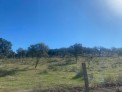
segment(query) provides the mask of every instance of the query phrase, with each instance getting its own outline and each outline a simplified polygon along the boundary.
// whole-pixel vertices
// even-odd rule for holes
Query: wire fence
[[[87,67],[88,76],[89,82],[89,86],[90,88],[99,87],[116,87],[120,88],[118,87],[122,86],[122,58],[120,57],[95,57],[93,58],[89,57],[91,58],[86,58],[85,60]]]

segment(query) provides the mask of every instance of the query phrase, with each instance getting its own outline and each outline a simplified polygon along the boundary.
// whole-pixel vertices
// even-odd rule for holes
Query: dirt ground
[[[79,87],[75,87],[73,88],[54,88],[45,90],[37,89],[30,92],[84,92],[83,88]],[[119,87],[119,89],[115,87],[108,87],[106,88],[99,88],[91,89],[90,92],[122,92],[122,87]]]
[[[109,87],[111,88],[100,88],[89,91],[92,92],[122,92],[122,88],[118,88],[120,89],[113,87]]]

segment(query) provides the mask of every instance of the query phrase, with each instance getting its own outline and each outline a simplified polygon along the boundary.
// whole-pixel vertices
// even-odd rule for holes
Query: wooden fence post
[[[89,92],[89,84],[87,72],[86,65],[85,63],[82,63],[83,74],[85,83],[85,92]]]

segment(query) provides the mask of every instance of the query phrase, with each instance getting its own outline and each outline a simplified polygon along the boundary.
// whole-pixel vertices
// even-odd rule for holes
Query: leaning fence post
[[[85,92],[89,92],[89,85],[87,72],[86,65],[85,63],[82,63],[83,74],[85,83]]]

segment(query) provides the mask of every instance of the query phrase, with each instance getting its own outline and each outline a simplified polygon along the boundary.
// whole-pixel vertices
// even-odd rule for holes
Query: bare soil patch
[[[81,87],[75,87],[69,88],[71,87],[67,88],[64,88],[59,87],[55,88],[51,88],[42,90],[43,89],[37,89],[30,92],[84,92],[84,89]],[[116,88],[118,87],[104,87],[100,88],[94,88],[90,89],[90,92],[122,92],[122,87]]]

